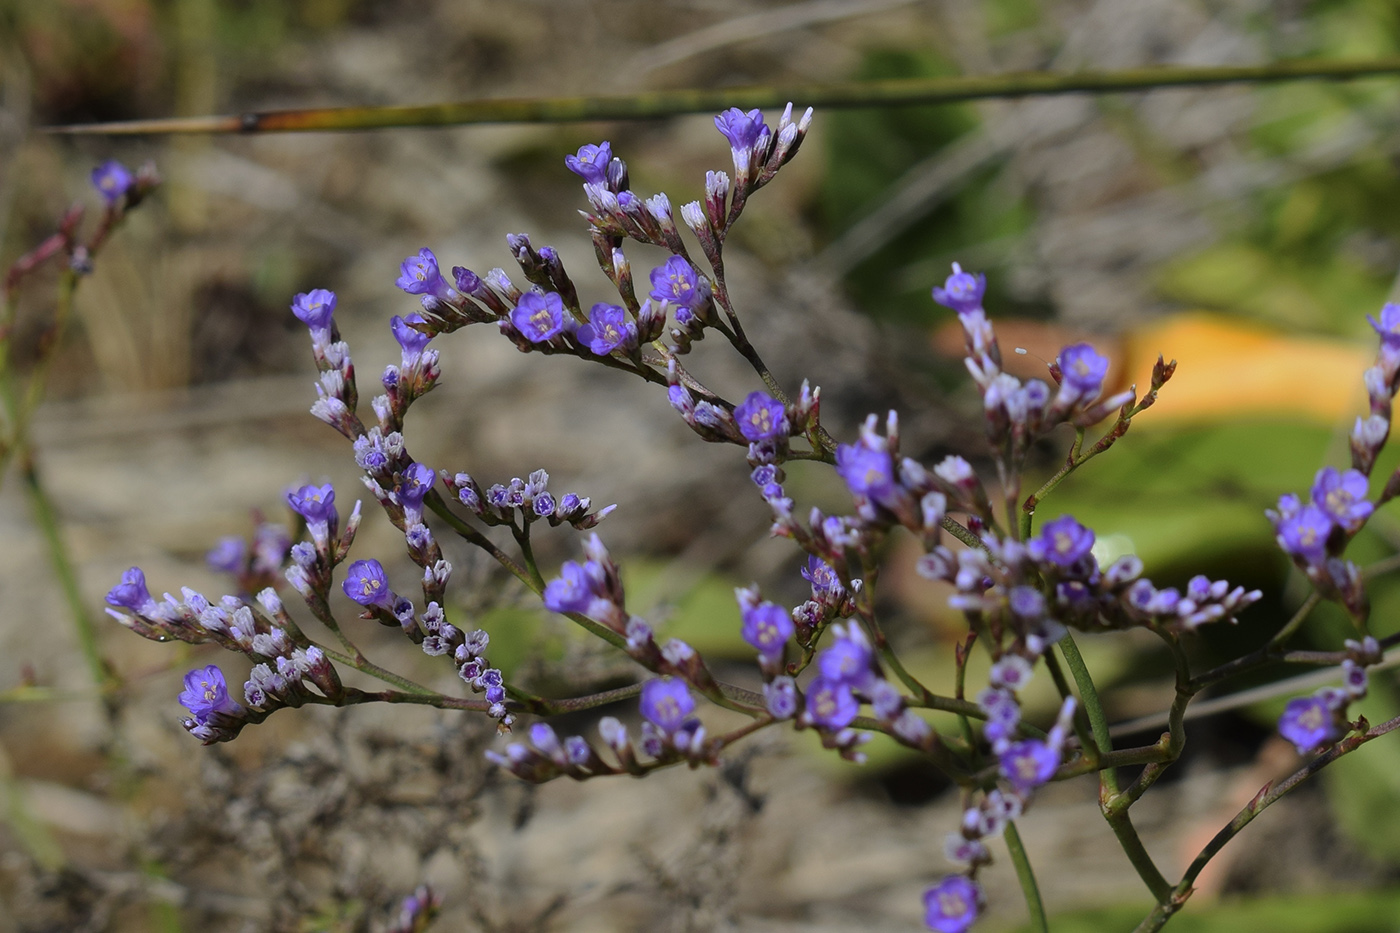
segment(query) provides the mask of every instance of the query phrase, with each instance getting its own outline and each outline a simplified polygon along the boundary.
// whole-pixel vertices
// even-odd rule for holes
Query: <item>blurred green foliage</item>
[[[1400,915],[1400,891],[1389,890],[1376,892],[1334,892],[1295,896],[1274,896],[1256,899],[1230,900],[1214,904],[1191,903],[1171,920],[1169,928],[1173,933],[1345,933],[1392,933],[1396,929],[1395,918]],[[1102,933],[1106,931],[1131,930],[1147,914],[1147,906],[1126,906],[1058,914],[1051,918],[1051,928],[1057,933]]]

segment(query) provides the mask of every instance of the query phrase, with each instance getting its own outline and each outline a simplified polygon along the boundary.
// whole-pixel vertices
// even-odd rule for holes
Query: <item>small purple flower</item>
[[[562,332],[564,325],[564,310],[561,296],[553,292],[546,293],[542,295],[536,292],[528,292],[522,295],[517,306],[510,313],[510,320],[517,330],[533,343],[546,342]]]
[[[586,567],[574,561],[566,561],[561,568],[561,575],[547,584],[543,593],[543,600],[546,608],[558,613],[585,612],[596,595],[593,580]]]
[[[566,167],[581,178],[586,184],[601,185],[606,183],[608,166],[612,160],[612,154],[610,143],[605,141],[599,145],[584,145],[578,150],[577,155],[565,155]]]
[[[401,505],[416,512],[421,510],[422,503],[436,480],[436,474],[432,469],[421,463],[414,463],[402,472],[393,490]]]
[[[112,588],[106,596],[106,602],[110,605],[126,608],[135,612],[145,611],[154,606],[154,601],[148,590],[143,572],[138,567],[133,567],[122,574],[121,582]]]
[[[1008,605],[1012,612],[1018,617],[1025,620],[1035,620],[1044,616],[1046,609],[1044,597],[1039,591],[1032,587],[1023,585],[1014,587],[1008,592]]]
[[[673,256],[661,266],[653,269],[650,275],[652,290],[649,297],[656,301],[667,301],[674,305],[694,310],[703,304],[707,296],[707,291],[700,283],[700,277],[690,263],[678,256]]]
[[[415,312],[405,317],[393,316],[390,321],[391,330],[402,351],[402,355],[406,365],[420,356],[432,337],[410,326],[412,324],[422,324],[426,322],[421,315]]]
[[[1337,724],[1337,716],[1324,697],[1310,696],[1290,700],[1278,723],[1279,734],[1296,746],[1299,754],[1306,754],[1334,742],[1341,734]]]
[[[189,710],[197,723],[204,724],[216,713],[235,715],[242,712],[243,708],[229,696],[225,678],[219,667],[211,665],[204,668],[191,670],[185,675],[184,682],[185,689],[179,696],[179,702]]]
[[[777,676],[771,682],[764,685],[763,692],[766,710],[776,719],[781,720],[790,719],[796,715],[798,702],[795,681],[790,676]]]
[[[334,292],[324,289],[315,289],[309,292],[295,295],[291,308],[293,314],[313,331],[324,331],[329,329],[338,298]]]
[[[811,585],[813,598],[818,601],[839,599],[845,592],[834,569],[816,556],[809,556],[806,564],[801,570],[801,574]]]
[[[762,139],[771,134],[765,122],[761,110],[755,109],[746,113],[736,108],[730,108],[714,118],[715,125],[729,142],[737,164],[746,166],[749,160],[749,156]]]
[[[930,888],[924,893],[925,919],[927,926],[937,933],[964,933],[978,917],[981,892],[976,884],[964,876],[954,875],[943,879],[939,884]]]
[[[1066,347],[1062,350],[1057,360],[1063,379],[1063,384],[1072,390],[1075,398],[1091,398],[1098,395],[1102,388],[1103,379],[1107,373],[1109,361],[1088,344],[1082,343]]]
[[[1034,559],[1047,561],[1063,568],[1070,567],[1090,554],[1095,540],[1094,532],[1082,525],[1071,516],[1067,515],[1049,522],[1043,527],[1041,535],[1030,543],[1028,549]]]
[[[741,634],[744,640],[758,651],[763,657],[774,660],[781,657],[785,643],[794,635],[795,627],[788,611],[770,601],[743,608]]]
[[[1358,529],[1372,513],[1374,506],[1367,499],[1369,490],[1367,476],[1354,468],[1342,473],[1331,467],[1324,467],[1316,476],[1311,492],[1312,502],[1338,524],[1350,530]]]
[[[1393,345],[1400,344],[1400,305],[1392,303],[1386,303],[1382,308],[1379,322],[1368,314],[1368,319],[1384,343]]]
[[[695,709],[695,703],[685,681],[673,678],[660,678],[648,681],[642,688],[640,699],[640,711],[643,717],[668,735],[673,734],[683,725],[686,719]]]
[[[786,438],[789,433],[789,424],[784,405],[764,392],[756,391],[749,394],[741,404],[736,407],[733,414],[742,436],[747,440],[753,442]]]
[[[129,192],[135,183],[135,177],[123,164],[115,160],[107,160],[91,172],[91,182],[108,205],[112,205]]]
[[[212,569],[233,574],[241,573],[246,568],[246,558],[247,546],[243,538],[236,536],[227,536],[219,539],[215,545],[206,555],[206,562]]]
[[[1305,505],[1291,516],[1283,519],[1278,525],[1278,540],[1284,552],[1313,564],[1319,563],[1325,558],[1327,541],[1333,529],[1333,522],[1323,510],[1313,505]]]
[[[289,506],[306,520],[309,525],[326,525],[335,515],[335,493],[332,485],[328,484],[321,486],[305,485],[296,490],[288,490],[285,495]]]
[[[959,263],[952,263],[953,272],[946,280],[942,287],[935,287],[932,291],[932,297],[936,302],[961,314],[975,311],[981,308],[986,286],[986,278],[984,273],[971,274],[963,271]]]
[[[579,328],[578,335],[580,341],[588,345],[597,356],[606,356],[627,343],[629,336],[635,334],[635,326],[627,321],[625,309],[619,306],[598,302],[591,307],[589,323]]]
[[[1021,712],[1019,704],[1011,692],[1003,689],[989,688],[980,693],[977,698],[978,707],[988,716],[983,728],[984,736],[994,749],[1007,742],[1013,737],[1021,719]]]
[[[836,451],[836,470],[853,494],[879,504],[888,503],[897,496],[898,486],[892,458],[887,450],[873,448],[864,444],[849,445],[841,444]]]
[[[349,567],[342,588],[346,595],[355,602],[365,606],[378,606],[388,610],[397,598],[389,586],[384,568],[376,559],[354,561]]]
[[[408,257],[401,263],[401,276],[395,281],[396,286],[409,294],[416,295],[427,294],[442,297],[446,292],[447,286],[441,275],[435,254],[425,246],[416,255]]]
[[[821,652],[817,660],[821,678],[834,683],[846,683],[858,688],[870,680],[872,673],[872,651],[852,622],[850,631],[855,634],[848,636],[838,624],[832,628],[839,635],[828,648]]]
[[[1060,754],[1058,749],[1038,739],[1027,739],[1010,745],[999,754],[999,772],[1023,797],[1033,789],[1049,781],[1060,764]]]
[[[818,677],[809,684],[806,696],[806,714],[814,724],[820,728],[834,731],[846,728],[858,715],[859,705],[854,697],[851,687],[845,682],[828,680],[824,677]]]

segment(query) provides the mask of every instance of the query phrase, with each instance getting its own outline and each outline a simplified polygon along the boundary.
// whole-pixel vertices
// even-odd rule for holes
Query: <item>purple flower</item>
[[[737,108],[730,108],[714,118],[715,125],[729,142],[737,165],[747,166],[750,155],[762,139],[770,135],[770,130],[765,124],[761,110],[755,109],[745,113]]]
[[[414,463],[402,472],[394,488],[399,503],[407,509],[419,511],[424,499],[436,480],[436,474],[432,469],[421,463]]]
[[[1028,550],[1035,560],[1046,560],[1063,568],[1069,568],[1090,554],[1095,540],[1094,531],[1083,526],[1071,516],[1067,515],[1046,523],[1040,536],[1029,543]]]
[[[854,445],[839,445],[836,452],[836,470],[853,494],[879,504],[888,503],[898,495],[898,487],[892,458],[887,450],[873,448],[862,443]]]
[[[184,682],[185,689],[179,696],[179,702],[189,710],[197,723],[204,724],[216,713],[235,715],[242,712],[243,708],[229,696],[225,678],[219,667],[211,665],[204,668],[191,670],[185,675]]]
[[[541,343],[549,340],[561,333],[564,327],[564,312],[562,298],[557,293],[551,292],[542,295],[536,292],[528,292],[522,295],[517,306],[510,313],[510,321],[531,343]]]
[[[635,326],[626,320],[626,312],[622,307],[604,303],[598,303],[591,306],[589,323],[579,328],[578,336],[580,341],[588,345],[597,356],[605,356],[628,343],[631,336],[635,341]]]
[[[1032,587],[1023,585],[1011,588],[1008,594],[1008,606],[1014,614],[1022,619],[1033,620],[1041,618],[1045,613],[1046,609],[1044,597],[1039,591]]]
[[[135,177],[123,164],[115,160],[108,160],[93,170],[91,174],[92,184],[109,205],[114,204],[132,188],[135,182]]]
[[[806,696],[806,714],[815,725],[821,728],[835,731],[846,727],[858,716],[859,706],[848,683],[818,677],[809,684]]]
[[[285,495],[289,506],[306,520],[309,525],[326,525],[335,515],[335,493],[332,485],[328,484],[321,486],[305,485],[296,490],[288,490]]]
[[[233,574],[241,573],[245,569],[247,545],[243,538],[236,536],[227,536],[219,539],[215,545],[206,555],[206,562],[212,569]]]
[[[295,295],[291,308],[295,316],[313,331],[324,331],[329,329],[338,298],[334,292],[324,289],[315,289],[309,292]]]
[[[1097,353],[1093,347],[1085,343],[1064,347],[1057,360],[1063,379],[1063,385],[1073,390],[1074,398],[1091,398],[1099,394],[1109,363],[1108,359]]]
[[[640,711],[643,717],[668,735],[673,734],[683,725],[687,717],[695,708],[695,703],[684,680],[669,678],[659,678],[647,682],[642,689],[640,699]]]
[[[1060,754],[1058,749],[1038,739],[1027,739],[1010,745],[999,754],[999,772],[1023,796],[1034,788],[1048,782],[1060,764]]]
[[[1338,524],[1354,532],[1371,514],[1375,507],[1366,499],[1369,491],[1367,477],[1358,470],[1352,469],[1342,473],[1331,467],[1324,467],[1316,476],[1311,492],[1312,502]]]
[[[996,688],[989,688],[982,691],[977,698],[978,707],[988,716],[983,728],[984,736],[995,750],[1013,737],[1021,719],[1020,707],[1014,695],[1010,691]]]
[[[1312,696],[1290,700],[1278,723],[1279,734],[1296,746],[1299,754],[1305,754],[1331,743],[1340,737],[1336,714],[1324,697]]]
[[[412,324],[423,324],[426,320],[419,314],[415,312],[405,317],[393,316],[390,321],[391,330],[401,349],[405,365],[418,358],[431,339],[430,335],[424,333],[410,326]]]
[[[1305,505],[1291,516],[1282,519],[1278,527],[1278,539],[1281,547],[1288,554],[1301,558],[1309,563],[1320,563],[1326,555],[1326,545],[1334,524],[1323,510],[1313,505]]]
[[[783,675],[774,678],[771,682],[764,685],[763,691],[766,709],[775,719],[782,720],[789,719],[796,715],[798,702],[795,681],[791,677]]]
[[[820,601],[837,599],[844,595],[844,590],[834,569],[816,556],[809,556],[806,565],[801,571],[802,576],[810,583],[814,600]]]
[[[606,183],[608,166],[613,158],[610,143],[606,141],[598,145],[584,145],[578,150],[577,155],[565,155],[566,167],[581,178],[586,184],[601,185]]]
[[[733,413],[741,434],[747,440],[753,442],[786,438],[789,433],[789,425],[784,405],[764,392],[756,391],[749,394],[741,404],[736,407]]]
[[[828,648],[821,652],[817,664],[822,678],[833,683],[845,683],[858,688],[871,678],[872,652],[853,622],[848,633],[838,625],[832,628],[838,636]]]
[[[984,273],[971,274],[963,271],[958,263],[952,263],[953,272],[946,280],[942,287],[935,287],[932,291],[932,297],[936,302],[961,314],[973,312],[981,308],[986,286],[986,278]]]
[[[589,607],[596,594],[593,578],[586,567],[573,561],[566,561],[561,568],[561,575],[547,584],[542,594],[545,607],[557,613],[585,612]]]
[[[707,289],[700,284],[701,279],[689,262],[678,256],[673,256],[661,266],[653,269],[650,275],[652,290],[649,297],[656,301],[667,301],[674,305],[694,310],[700,307],[708,296]]]
[[[946,878],[924,893],[925,921],[929,928],[937,933],[964,933],[977,919],[981,894],[979,887],[965,876],[955,875]]]
[[[1381,316],[1379,321],[1368,315],[1368,319],[1380,337],[1383,343],[1392,345],[1400,344],[1400,305],[1392,303],[1386,303],[1381,310]]]
[[[425,246],[416,255],[408,257],[401,263],[401,274],[395,283],[397,287],[412,295],[433,295],[440,298],[445,296],[448,287],[441,275],[435,254]]]
[[[121,582],[112,588],[106,596],[106,602],[111,605],[125,608],[137,612],[146,611],[155,604],[148,590],[143,572],[138,567],[133,567],[122,574]]]
[[[785,609],[771,602],[763,602],[743,609],[741,634],[744,640],[766,658],[775,660],[781,657],[785,643],[794,635],[795,627],[790,615]]]
[[[342,588],[346,595],[355,602],[365,606],[378,606],[388,610],[397,598],[389,586],[384,569],[377,560],[369,559],[356,561],[349,566]]]

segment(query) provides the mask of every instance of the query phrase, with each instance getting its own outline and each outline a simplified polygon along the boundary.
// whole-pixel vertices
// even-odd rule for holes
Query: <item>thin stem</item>
[[[398,687],[409,693],[418,696],[436,695],[434,691],[371,662],[356,648],[342,636],[342,642],[350,645],[350,654],[341,653],[323,645],[311,643],[322,650],[328,658],[380,680]],[[333,630],[339,635],[339,628]]]
[[[417,106],[323,108],[48,127],[47,133],[133,135],[180,133],[238,133],[349,130],[460,125],[482,123],[532,123],[661,118],[690,113],[712,113],[730,107],[767,109],[795,100],[823,108],[923,105],[981,99],[1081,93],[1108,93],[1171,87],[1274,82],[1307,79],[1347,80],[1400,73],[1400,59],[1351,60],[1295,60],[1254,66],[1148,67],[1113,71],[1037,72],[780,87],[738,87],[668,90],[629,95],[522,99],[490,99]]]
[[[1263,646],[1255,651],[1192,678],[1189,685],[1195,693],[1213,684],[1237,674],[1259,667],[1281,658],[1277,648],[1297,630],[1321,600],[1320,594],[1313,590],[1284,626]]]
[[[1067,632],[1058,644],[1078,688],[1081,705],[1089,721],[1096,755],[1100,756],[1112,750],[1109,726],[1095,685],[1072,635]],[[1115,769],[1110,767],[1101,771],[1101,782],[1107,794],[1116,794],[1119,788]]]
[[[1034,874],[1015,822],[1010,820],[1005,827],[1004,836],[1031,919],[1031,929],[1040,933],[1050,933],[1044,906]]]

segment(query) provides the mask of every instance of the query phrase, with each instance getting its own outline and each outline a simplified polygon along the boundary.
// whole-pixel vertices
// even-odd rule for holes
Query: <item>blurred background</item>
[[[281,492],[300,481],[334,482],[347,507],[360,487],[346,444],[305,412],[315,394],[305,330],[287,311],[292,294],[322,286],[339,292],[338,320],[366,382],[397,355],[386,321],[416,306],[393,286],[401,258],[429,245],[446,265],[507,266],[507,232],[560,248],[586,301],[605,299],[563,154],[606,138],[629,164],[634,187],[682,203],[701,195],[705,169],[730,168],[727,147],[706,116],[646,122],[130,140],[45,136],[42,125],[311,106],[364,105],[1165,64],[1252,64],[1299,57],[1364,58],[1400,55],[1400,10],[1386,0],[797,0],[44,0],[0,0],[0,261],[7,265],[47,235],[101,160],[154,161],[167,183],[118,233],[85,283],[33,429],[40,464],[91,607],[135,563],[157,593],[188,585],[214,596],[232,587],[203,564],[214,539],[287,518]],[[901,410],[908,453],[980,455],[979,403],[960,366],[957,324],[927,296],[956,260],[989,276],[987,307],[1029,376],[1066,343],[1086,338],[1114,359],[1116,384],[1143,383],[1157,352],[1180,361],[1178,376],[1122,443],[1056,492],[1039,516],[1072,512],[1098,531],[1102,558],[1136,551],[1160,585],[1206,572],[1268,593],[1236,629],[1206,633],[1191,647],[1202,668],[1259,646],[1307,595],[1276,550],[1262,510],[1345,456],[1374,342],[1365,318],[1393,295],[1400,270],[1400,82],[1375,79],[819,112],[801,155],[747,207],[729,256],[732,289],[749,332],[784,385],[821,384],[825,421],[843,439],[868,411]],[[942,837],[957,824],[958,795],[927,766],[877,742],[859,769],[788,735],[759,736],[722,771],[526,788],[483,767],[493,730],[464,716],[404,708],[285,711],[226,746],[201,749],[178,727],[180,678],[189,667],[220,662],[241,683],[238,658],[144,641],[102,620],[100,646],[124,684],[108,706],[99,701],[25,500],[12,474],[0,495],[0,931],[382,931],[413,886],[428,881],[447,899],[440,930],[920,930],[920,892],[946,870]],[[772,599],[803,599],[794,552],[766,538],[767,524],[734,451],[698,444],[657,393],[571,360],[521,355],[489,329],[442,338],[443,385],[413,409],[407,436],[417,459],[491,483],[547,468],[555,488],[622,504],[600,532],[627,569],[630,607],[705,651],[729,677],[754,679],[731,588],[758,581]],[[1265,814],[1226,850],[1173,930],[1394,930],[1400,911],[1400,745],[1376,741]],[[1154,857],[1172,877],[1263,783],[1298,767],[1292,748],[1270,736],[1285,695],[1192,724],[1186,757],[1134,812]],[[1021,827],[1059,930],[1132,929],[1150,900],[1095,812],[1096,787],[1083,780],[1046,789]],[[551,696],[629,677],[629,667],[583,643],[465,549],[455,549],[457,614],[491,631],[494,663]],[[892,544],[882,601],[893,635],[925,681],[949,689],[960,622],[913,569],[912,544]],[[1115,721],[1166,708],[1171,664],[1150,639],[1117,636],[1083,642]],[[387,632],[358,630],[378,662],[452,691],[454,676]],[[26,285],[13,341],[21,370],[37,350],[52,312],[53,276]],[[984,930],[1015,929],[1026,917],[1004,851],[996,853]],[[695,371],[733,398],[758,384],[713,339],[695,349]],[[356,549],[409,579],[398,533],[371,514]],[[842,511],[850,501],[827,471],[792,468],[797,501]],[[1383,510],[1350,552],[1365,564],[1400,547],[1400,522]],[[1303,626],[1298,645],[1335,649],[1351,631],[1342,614],[1322,608]],[[1372,585],[1374,634],[1400,629],[1400,590],[1383,578]],[[1391,678],[1378,674],[1364,711],[1375,722],[1400,714]],[[577,555],[577,536],[559,532],[541,546],[547,566]],[[1065,452],[1063,436],[1037,453],[1047,477]],[[629,253],[640,274],[660,255]]]

